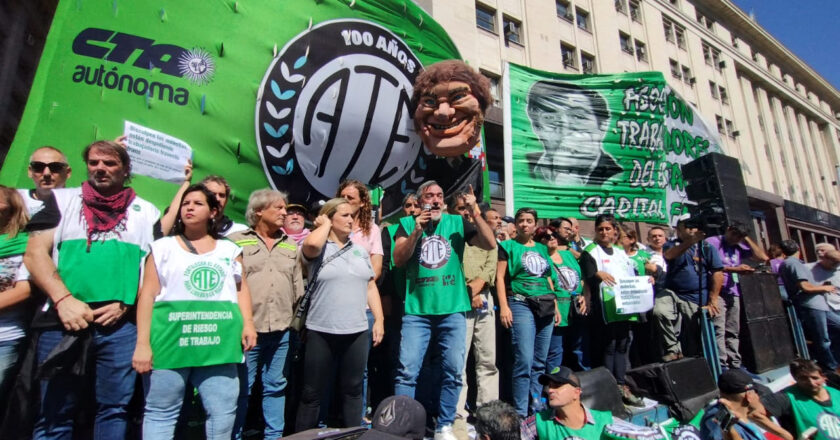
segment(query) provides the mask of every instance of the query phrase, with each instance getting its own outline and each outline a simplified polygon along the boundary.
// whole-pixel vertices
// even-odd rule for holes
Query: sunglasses
[[[34,161],[29,164],[31,170],[34,172],[39,173],[43,172],[48,167],[51,173],[59,173],[65,170],[69,166],[65,163],[59,162],[54,162],[46,163],[38,161]]]

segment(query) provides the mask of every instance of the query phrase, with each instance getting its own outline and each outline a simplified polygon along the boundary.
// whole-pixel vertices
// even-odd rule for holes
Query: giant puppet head
[[[477,144],[484,119],[484,113],[490,102],[489,80],[460,60],[448,60],[432,64],[416,78],[411,103],[414,109],[414,124],[424,144],[433,155],[444,157],[462,156]]]

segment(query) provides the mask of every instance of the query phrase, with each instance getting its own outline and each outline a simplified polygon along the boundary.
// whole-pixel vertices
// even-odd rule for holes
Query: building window
[[[715,82],[711,81],[709,81],[710,92],[713,99],[715,100],[719,100],[719,95],[718,88]]]
[[[731,42],[733,47],[735,48],[739,48],[739,42],[738,38],[734,35],[732,35],[731,38]]]
[[[732,139],[736,138],[738,133],[735,130],[733,122],[730,120],[726,119],[725,122],[727,133]]]
[[[631,41],[630,36],[622,32],[619,32],[620,46],[622,51],[632,55],[634,54]]]
[[[575,8],[576,18],[576,23],[579,28],[588,32],[590,31],[589,17],[589,13],[584,10],[579,8]]]
[[[627,9],[626,0],[615,0],[615,10],[620,13],[625,14],[627,13]]]
[[[675,25],[675,31],[677,46],[681,49],[686,50],[685,28],[679,25]]]
[[[571,21],[573,17],[569,2],[566,0],[556,0],[556,9],[558,17],[564,18],[565,19]]]
[[[568,68],[572,69],[577,70],[576,55],[576,49],[572,46],[567,45],[561,43],[561,50],[562,60],[564,68]]]
[[[723,67],[721,61],[721,53],[719,49],[712,47],[708,42],[702,41],[702,49],[705,62],[709,65],[714,67],[715,69],[719,70]]]
[[[504,16],[503,21],[505,40],[508,42],[512,42],[518,44],[522,44],[521,37],[521,22],[515,20]]]
[[[642,23],[641,11],[641,7],[638,0],[629,0],[629,10],[631,19],[639,23]]]
[[[705,61],[707,65],[712,65],[712,59],[711,48],[706,42],[702,42],[702,50],[704,58]]]
[[[670,68],[672,76],[678,79],[681,79],[681,72],[679,63],[675,60],[669,58]]]
[[[591,74],[596,72],[595,60],[595,56],[581,52],[581,65],[583,73]]]
[[[724,134],[726,134],[726,130],[724,120],[722,116],[716,115],[715,118],[716,118],[716,122],[719,133]]]
[[[492,100],[492,105],[497,107],[501,106],[501,84],[500,77],[490,73],[483,71],[480,72],[486,77],[487,77],[490,83],[490,93]]]
[[[686,83],[693,86],[694,81],[689,67],[683,65],[681,68],[682,76],[682,80]]]
[[[638,40],[635,40],[635,53],[637,60],[647,62],[648,58],[646,49],[646,45]]]
[[[728,95],[726,90],[723,86],[719,86],[718,88],[720,99],[723,104],[727,104],[729,103],[728,99]]]
[[[669,19],[663,17],[663,28],[666,41],[671,43],[675,43],[674,26],[673,22]]]
[[[476,4],[476,21],[477,27],[481,28],[493,33],[496,33],[496,20],[495,11],[484,6]]]

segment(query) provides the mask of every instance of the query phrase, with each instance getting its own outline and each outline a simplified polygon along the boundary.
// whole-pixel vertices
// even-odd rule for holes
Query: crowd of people
[[[207,439],[243,438],[259,404],[264,438],[276,438],[322,425],[356,427],[368,423],[368,407],[394,406],[412,407],[411,398],[422,404],[430,434],[437,440],[465,439],[469,420],[480,438],[593,438],[616,420],[609,414],[582,406],[579,372],[603,365],[615,379],[622,402],[629,407],[645,405],[627,384],[629,367],[701,355],[700,320],[706,312],[714,324],[720,365],[733,380],[721,380],[722,405],[745,425],[721,426],[723,434],[749,437],[751,420],[768,414],[750,394],[739,352],[740,277],[766,266],[779,273],[781,287],[801,318],[817,363],[799,361],[790,367],[799,387],[781,400],[779,417],[790,416],[798,434],[810,427],[801,417],[820,418],[819,405],[833,411],[836,391],[825,387],[823,371],[834,373],[840,360],[840,321],[836,297],[840,251],[822,243],[818,263],[807,267],[799,259],[797,242],[786,240],[766,253],[741,224],[731,223],[723,235],[708,237],[688,218],[681,218],[674,230],[653,225],[642,244],[635,225],[621,224],[610,214],[597,215],[593,240],[585,239],[575,218],[541,219],[535,209],[521,207],[511,218],[478,201],[470,184],[446,194],[440,183],[429,179],[404,197],[402,213],[382,222],[367,185],[355,180],[343,181],[332,199],[307,207],[293,194],[264,188],[250,193],[242,225],[224,213],[233,191],[223,176],[210,175],[193,184],[192,163],[186,164],[184,181],[163,213],[130,188],[131,159],[120,141],[95,141],[83,151],[87,177],[78,188],[64,188],[72,170],[61,150],[45,146],[32,152],[28,170],[35,189],[0,188],[0,253],[3,262],[0,307],[0,393],[20,399],[3,399],[4,431],[18,438],[57,439],[78,435],[79,420],[89,419],[94,438],[128,438],[140,419],[143,439],[174,438],[187,408],[202,404]],[[442,81],[429,68],[413,98],[424,142],[445,150],[475,143],[474,125],[455,140],[442,137],[447,117],[487,106],[473,96],[488,85],[467,65],[447,63]],[[653,293],[653,309],[647,312],[623,313],[615,294],[617,280],[638,276]],[[506,430],[511,437],[495,437],[488,432]],[[474,402],[468,387],[473,377],[476,386]]]

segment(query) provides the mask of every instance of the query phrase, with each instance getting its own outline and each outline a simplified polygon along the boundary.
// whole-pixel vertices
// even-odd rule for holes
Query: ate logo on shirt
[[[840,418],[833,414],[827,412],[823,412],[817,416],[817,427],[822,434],[829,439],[836,440],[840,439]]]
[[[544,274],[547,268],[547,262],[538,252],[532,251],[527,251],[522,254],[521,261],[522,265],[530,275],[540,277]]]
[[[424,267],[430,269],[437,269],[447,264],[451,256],[451,247],[449,242],[443,237],[439,235],[431,235],[423,238],[420,250],[419,259],[419,263]]]
[[[578,273],[573,269],[569,267],[565,266],[556,266],[557,273],[560,285],[561,288],[569,292],[573,292],[577,290],[580,282],[580,277]]]
[[[185,287],[190,294],[199,298],[209,298],[217,295],[221,290],[223,285],[222,281],[224,272],[222,267],[214,263],[201,261],[188,266],[184,273],[184,280]]]

